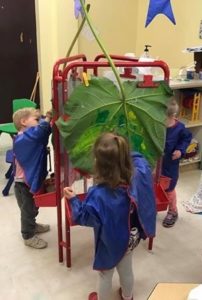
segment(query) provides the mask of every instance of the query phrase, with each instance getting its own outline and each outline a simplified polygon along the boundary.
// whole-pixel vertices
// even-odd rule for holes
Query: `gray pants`
[[[116,267],[117,271],[119,275],[122,292],[123,299],[127,300],[131,300],[133,295],[133,285],[134,281],[132,265],[132,257],[133,253],[132,251],[125,255]],[[98,289],[98,299],[101,300],[111,299],[112,283],[112,279],[114,271],[115,268],[108,270],[99,272]]]
[[[34,236],[35,234],[36,220],[35,222],[36,217],[38,214],[38,209],[35,204],[33,197],[33,196],[29,191],[29,190],[28,186],[24,183],[19,182],[15,182],[14,190],[18,205],[20,209],[21,213],[21,231],[23,239],[28,239]]]

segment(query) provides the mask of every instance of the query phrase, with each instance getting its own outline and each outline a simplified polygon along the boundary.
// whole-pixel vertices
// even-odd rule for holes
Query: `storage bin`
[[[48,193],[38,194],[34,195],[34,197],[35,203],[37,207],[55,207],[57,206],[56,199],[56,192],[52,192]]]
[[[170,181],[171,179],[169,177],[161,176],[159,182],[160,183],[155,183],[154,186],[155,193],[156,199],[156,205],[157,211],[163,211],[167,210],[168,204],[169,203],[165,190],[169,187]]]

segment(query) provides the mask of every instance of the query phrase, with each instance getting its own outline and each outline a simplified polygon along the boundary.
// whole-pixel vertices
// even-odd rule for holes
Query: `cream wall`
[[[148,0],[138,0],[139,4],[138,8],[137,31],[137,48],[136,50],[138,55],[142,54],[144,48],[144,44],[148,44],[152,45],[151,52],[152,56],[157,57],[167,62],[171,68],[178,68],[193,61],[193,54],[184,54],[180,51],[186,47],[193,46],[202,45],[202,41],[199,37],[199,28],[200,20],[202,20],[202,0],[172,0],[171,2],[177,25],[175,26],[171,23],[165,15],[158,15],[150,24],[147,28],[144,28],[149,2]]]
[[[137,38],[136,33],[137,25],[136,27],[137,11],[137,0],[92,0],[88,2],[91,4],[90,15],[92,21],[99,34],[99,36],[103,42],[108,52],[112,54],[123,54],[127,52],[135,52]],[[96,42],[97,41],[89,41],[89,39],[81,35],[79,42],[79,52],[87,55],[88,59],[91,59],[102,52]]]
[[[74,13],[74,1],[70,0],[35,0],[36,12],[37,34],[38,55],[38,59],[40,78],[41,110],[45,111],[51,107],[50,101],[51,97],[51,86],[52,72],[53,66],[56,60],[65,56],[67,51],[68,46],[69,46],[78,26],[78,22],[75,20]],[[78,52],[77,44],[73,52]]]
[[[152,44],[151,55],[154,57],[158,57],[168,63],[171,68],[178,68],[189,63],[193,60],[192,54],[184,54],[180,51],[188,46],[201,45],[202,43],[198,36],[199,32],[199,24],[202,17],[202,4],[201,0],[175,0],[171,1],[177,24],[175,27],[164,15],[158,15],[147,28],[144,27],[148,8],[149,0],[92,0],[88,2],[91,4],[90,16],[98,32],[100,37],[109,53],[122,54],[129,52],[135,52],[138,57],[143,53],[144,44]],[[74,14],[74,0],[35,0],[36,4],[37,34],[40,79],[41,95],[41,106],[44,111],[50,107],[52,69],[55,61],[60,57],[64,57],[75,33],[78,27],[78,23],[75,19]],[[79,41],[74,50],[75,53],[85,53],[89,60],[95,57],[101,51],[95,40],[91,41],[87,38],[81,35]]]

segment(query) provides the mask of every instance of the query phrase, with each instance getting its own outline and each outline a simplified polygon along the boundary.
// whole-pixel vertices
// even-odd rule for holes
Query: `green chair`
[[[13,113],[22,108],[31,107],[36,108],[37,104],[34,102],[28,99],[22,98],[24,99],[14,99],[13,102]],[[17,132],[17,131],[14,124],[12,123],[3,123],[5,124],[0,124],[0,136],[2,133],[6,133],[9,134],[12,138]]]

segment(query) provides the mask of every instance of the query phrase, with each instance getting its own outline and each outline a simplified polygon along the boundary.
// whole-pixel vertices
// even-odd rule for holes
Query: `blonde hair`
[[[13,115],[13,122],[15,126],[18,131],[22,129],[23,126],[21,121],[23,120],[21,119],[26,119],[30,117],[30,116],[34,116],[39,117],[40,115],[39,111],[37,109],[33,108],[24,108],[17,110]]]
[[[94,168],[94,176],[95,182],[99,184],[104,183],[113,188],[114,188],[120,184],[125,184],[129,185],[130,184],[133,172],[133,168],[130,155],[130,150],[128,142],[124,137],[111,133],[104,133],[98,137],[95,143],[93,151],[95,159]]]
[[[179,113],[179,106],[177,102],[173,97],[168,104],[167,106],[167,110],[166,113],[167,117],[177,117]]]

